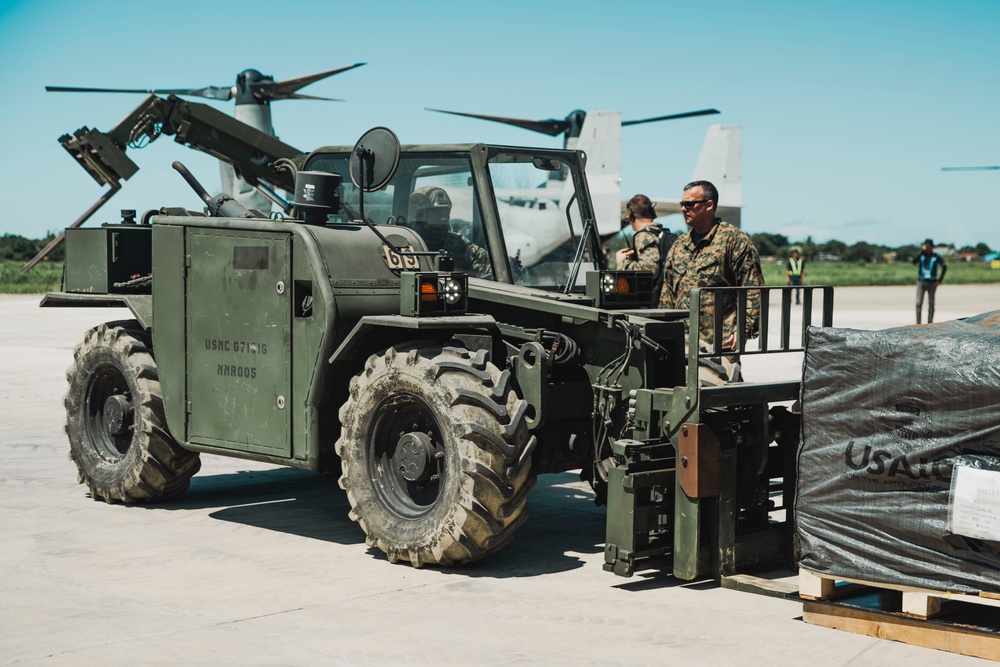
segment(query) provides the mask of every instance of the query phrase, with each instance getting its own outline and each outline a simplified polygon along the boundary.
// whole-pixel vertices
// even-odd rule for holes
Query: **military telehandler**
[[[527,515],[527,498],[538,474],[579,469],[609,509],[604,568],[626,577],[645,567],[663,567],[684,579],[730,577],[754,563],[791,558],[791,503],[800,417],[794,408],[800,382],[699,386],[697,368],[718,355],[687,342],[685,324],[717,289],[699,289],[690,311],[654,310],[651,273],[607,271],[595,228],[581,152],[487,145],[399,146],[390,130],[375,128],[357,143],[274,160],[275,182],[294,183],[295,198],[276,216],[245,208],[223,195],[212,198],[181,165],[175,165],[205,203],[199,210],[171,207],[123,213],[121,222],[69,229],[63,289],[42,299],[45,307],[128,307],[134,319],[108,322],[87,332],[67,373],[66,429],[80,478],[95,499],[127,504],[164,500],[186,490],[204,452],[337,474],[350,502],[350,516],[390,561],[452,566],[489,556],[508,544]],[[752,299],[761,300],[760,349],[750,349],[741,333],[736,346],[747,355],[800,350],[790,329],[790,291],[734,288],[742,326]],[[437,188],[451,251],[428,242],[428,215],[416,206]],[[831,323],[832,291],[805,287],[804,329],[816,294],[825,326]],[[467,250],[490,259],[460,271]],[[770,318],[770,292],[779,291],[780,318]]]

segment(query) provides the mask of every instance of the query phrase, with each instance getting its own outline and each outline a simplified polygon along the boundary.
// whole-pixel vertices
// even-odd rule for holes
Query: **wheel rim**
[[[86,393],[86,428],[90,441],[99,455],[106,461],[113,462],[121,460],[127,453],[132,441],[134,418],[131,392],[127,380],[121,370],[110,364],[103,364],[95,369],[91,374]]]
[[[376,493],[384,505],[394,513],[405,519],[417,519],[430,512],[438,500],[442,485],[445,481],[444,464],[444,449],[438,423],[428,406],[416,396],[397,394],[379,405],[376,409],[366,446],[368,450],[368,472]]]

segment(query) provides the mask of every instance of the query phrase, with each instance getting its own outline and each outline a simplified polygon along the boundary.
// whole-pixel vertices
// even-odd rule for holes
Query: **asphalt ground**
[[[529,501],[531,515],[508,548],[487,560],[453,571],[391,564],[366,546],[360,528],[348,518],[347,500],[331,476],[207,455],[188,492],[171,502],[130,508],[91,501],[77,479],[63,430],[65,371],[86,328],[126,315],[109,309],[38,309],[38,296],[0,296],[0,665],[140,664],[145,665],[437,665],[592,664],[803,665],[943,665],[986,664],[977,659],[805,624],[800,602],[718,588],[713,582],[686,583],[652,571],[624,579],[602,571],[605,510],[592,504],[593,492],[572,473],[542,476]],[[836,326],[883,329],[912,323],[914,288],[847,288],[836,290]],[[1000,308],[1000,286],[944,286],[938,293],[938,322]],[[751,381],[798,369],[792,353],[784,364],[745,362]]]

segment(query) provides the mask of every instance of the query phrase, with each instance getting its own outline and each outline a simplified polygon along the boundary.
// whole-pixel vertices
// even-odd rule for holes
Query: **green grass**
[[[805,284],[843,286],[878,286],[915,284],[917,271],[915,265],[900,262],[889,264],[859,264],[843,262],[814,262],[806,264]],[[945,282],[949,284],[981,284],[1000,283],[1000,269],[994,269],[986,262],[969,262],[955,261],[949,263]],[[785,265],[782,261],[762,264],[766,285],[785,285]]]
[[[908,263],[878,264],[857,264],[842,262],[813,262],[806,265],[806,284],[842,286],[910,285],[915,284],[916,268]],[[63,262],[42,262],[26,273],[20,273],[24,262],[4,260],[0,262],[0,293],[13,294],[38,294],[60,290]],[[949,263],[946,279],[947,284],[983,284],[1000,283],[1000,269],[993,269],[985,262],[955,262]],[[781,285],[785,283],[784,264],[780,262],[767,262],[762,265],[766,285]]]
[[[63,262],[41,262],[26,273],[22,273],[21,269],[25,263],[21,261],[0,260],[0,293],[9,294],[38,294],[60,290],[63,270]]]

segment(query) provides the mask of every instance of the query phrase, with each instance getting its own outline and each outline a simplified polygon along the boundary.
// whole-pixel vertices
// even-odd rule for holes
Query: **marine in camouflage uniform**
[[[446,190],[437,186],[424,186],[414,190],[410,197],[409,204],[410,218],[413,222],[413,228],[420,234],[429,250],[446,250],[455,260],[455,270],[467,272],[471,277],[493,279],[493,273],[489,255],[485,249],[477,245],[465,237],[450,230],[451,200]]]
[[[752,286],[764,284],[758,253],[751,240],[745,233],[714,216],[719,195],[714,185],[705,181],[696,181],[685,186],[681,207],[690,230],[675,241],[664,262],[664,282],[660,299],[660,308],[690,309],[691,290],[698,287]],[[737,294],[714,295],[705,293],[701,299],[698,328],[702,348],[712,349],[714,334],[714,316],[717,306],[723,313],[722,346],[729,349],[735,342],[737,306]],[[750,291],[747,296],[746,329],[743,333],[748,340],[757,336],[760,305],[760,291]],[[727,369],[729,380],[739,380],[739,370]],[[734,368],[738,358],[731,354],[725,361]]]
[[[455,270],[468,273],[471,277],[493,279],[493,271],[487,251],[460,234],[449,231],[439,234],[423,229],[418,222],[418,231],[424,239],[429,250],[446,250],[455,260]]]
[[[626,259],[618,264],[618,269],[633,271],[653,271],[655,281],[660,271],[660,265],[659,236],[662,231],[662,225],[654,222],[646,226],[635,233],[633,241],[634,259]]]
[[[708,233],[696,243],[689,232],[678,237],[667,256],[664,265],[665,278],[660,300],[660,308],[690,309],[690,290],[699,287],[750,286],[764,285],[758,252],[749,237],[741,230],[717,218],[716,223]],[[702,295],[698,327],[701,339],[711,344],[714,332],[715,294]],[[720,297],[719,305],[723,313],[723,342],[736,332],[736,294],[727,294]],[[748,339],[757,337],[760,292],[751,291],[748,296],[746,329],[744,333]]]
[[[627,202],[624,222],[628,223],[635,232],[631,245],[618,251],[615,255],[616,266],[619,270],[640,271],[649,271],[653,273],[653,284],[657,282],[662,264],[660,256],[659,238],[663,227],[653,221],[656,216],[653,203],[645,195],[637,194]]]

